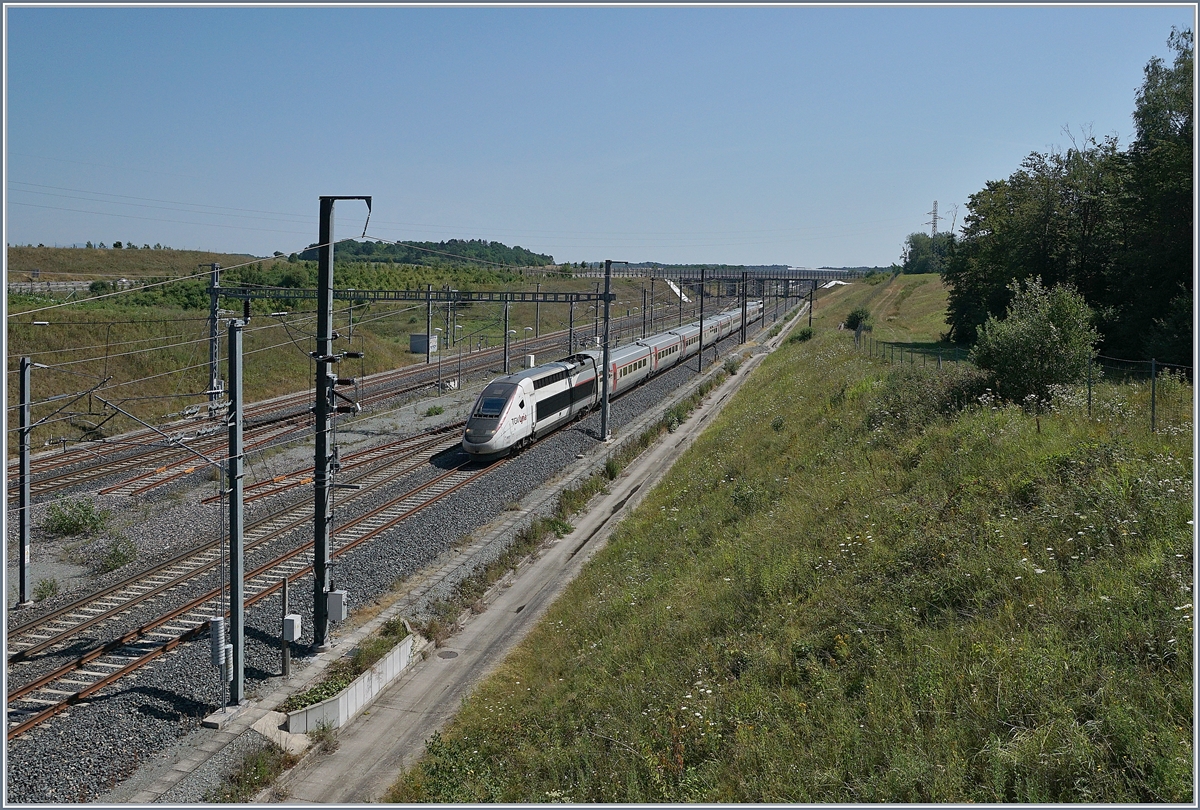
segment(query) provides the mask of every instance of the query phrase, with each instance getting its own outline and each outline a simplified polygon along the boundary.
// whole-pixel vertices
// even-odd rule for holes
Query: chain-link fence
[[[1170,430],[1191,430],[1193,417],[1192,367],[1161,363],[1154,360],[1136,361],[1099,355],[1090,364],[1086,386],[1087,398],[1087,412],[1090,419],[1148,419],[1151,431]]]
[[[1144,424],[1152,432],[1193,430],[1193,367],[1161,363],[1155,360],[1137,361],[1099,355],[1090,362],[1086,382],[1075,386],[1059,386],[1055,398],[1060,409],[1071,409],[1086,414],[1088,419],[1122,421],[1129,425]],[[941,368],[943,363],[969,362],[969,351],[956,347],[933,347],[900,342],[875,340],[866,333],[855,334],[856,347],[887,363]]]
[[[891,363],[900,363],[918,366],[934,366],[940,368],[942,363],[967,362],[968,351],[957,347],[933,347],[888,341],[878,341],[863,333],[856,331],[855,340],[856,346],[872,355]]]

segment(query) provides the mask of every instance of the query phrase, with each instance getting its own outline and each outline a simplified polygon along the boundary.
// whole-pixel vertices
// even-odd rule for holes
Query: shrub
[[[45,578],[38,581],[34,588],[32,596],[35,602],[41,601],[59,594],[59,585],[56,579],[50,578]]]
[[[971,361],[992,374],[997,392],[1007,400],[1020,403],[1028,401],[1048,402],[1052,385],[1076,383],[1084,379],[1099,336],[1092,326],[1093,313],[1082,296],[1070,286],[1058,285],[1048,289],[1042,285],[1040,277],[1022,282],[1015,282],[1008,288],[1015,294],[1003,321],[991,316],[980,328],[978,339],[970,354]]]
[[[250,801],[263,789],[300,760],[295,756],[272,743],[267,746],[251,753],[226,777],[221,784],[209,790],[206,800],[211,802],[232,803],[241,803]]]
[[[425,417],[430,417],[442,414],[444,412],[444,408],[442,406],[434,405],[428,408],[425,413]]]
[[[97,510],[91,498],[81,498],[73,500],[56,501],[49,506],[43,526],[44,530],[54,535],[65,536],[96,533],[102,530],[111,514],[111,510]]]
[[[95,566],[97,573],[107,573],[115,570],[135,560],[137,556],[137,550],[133,542],[124,537],[113,538],[104,549]]]
[[[814,333],[812,328],[807,326],[802,328],[788,338],[788,343],[795,343],[808,341],[813,337]]]
[[[844,322],[847,329],[857,329],[860,324],[866,326],[870,321],[871,316],[869,310],[865,307],[860,306],[852,310],[847,316]]]
[[[732,375],[736,374],[740,366],[740,359],[733,357],[731,357],[726,359],[723,366],[726,373]]]
[[[308,732],[308,736],[313,743],[318,746],[318,750],[324,753],[331,753],[337,750],[339,744],[336,731],[331,725],[326,722],[322,722],[314,729]]]
[[[351,670],[351,664],[347,659],[331,665],[324,679],[319,683],[305,691],[291,695],[278,707],[278,711],[286,713],[312,705],[333,697],[352,684],[357,676]]]
[[[953,416],[985,395],[990,381],[986,373],[965,364],[945,365],[941,370],[917,366],[901,366],[890,372],[884,381],[876,406],[869,411],[867,420],[869,428],[875,429],[885,425],[901,429],[915,428],[930,424],[940,418]]]

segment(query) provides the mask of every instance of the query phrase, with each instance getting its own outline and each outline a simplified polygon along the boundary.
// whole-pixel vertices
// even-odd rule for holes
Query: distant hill
[[[516,267],[541,267],[555,264],[553,256],[535,253],[519,246],[509,247],[501,243],[484,240],[452,240],[438,242],[410,242],[390,243],[351,240],[337,243],[334,250],[335,261],[366,261],[416,265],[433,265],[450,263],[456,259],[483,262]],[[312,244],[297,256],[302,260],[316,261],[318,257],[316,245]]]

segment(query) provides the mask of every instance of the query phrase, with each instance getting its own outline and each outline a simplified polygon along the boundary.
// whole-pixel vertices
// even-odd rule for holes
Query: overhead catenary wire
[[[161,373],[123,382],[117,383],[107,386],[105,390],[111,390],[119,387],[123,387],[179,373],[196,369],[203,369],[207,370],[209,367],[207,361]],[[244,356],[252,355],[286,346],[288,342],[284,342],[243,352]]]
[[[96,344],[91,346],[44,350],[37,352],[28,352],[21,355],[33,358],[53,354],[59,354],[65,352],[78,352],[132,345],[158,340],[183,338],[181,334],[152,337],[128,341],[121,341],[109,344]],[[169,344],[168,348],[180,344]],[[161,347],[152,347],[149,351]]]
[[[191,371],[201,369],[207,370],[209,367],[207,362],[189,365],[156,374],[116,383],[105,386],[103,390],[108,391],[157,379],[175,374],[180,374]],[[251,355],[273,350],[287,345],[291,342],[282,342],[244,352],[243,355]],[[19,407],[19,405],[10,405],[7,409],[12,410]],[[93,362],[105,359],[100,357],[89,359]],[[77,373],[65,369],[61,369],[66,373]],[[96,375],[80,375],[96,378]],[[48,368],[59,369],[58,365]]]
[[[55,369],[109,359],[132,356],[140,354],[149,354],[154,352],[198,345],[207,345],[210,341],[210,337],[205,335],[200,337],[173,343],[113,354],[99,355],[51,364],[45,364],[46,368]],[[67,347],[39,352],[28,356],[43,356],[50,354],[71,353],[94,349],[106,348],[106,346],[98,345],[84,348]],[[246,331],[257,331],[265,329],[274,328],[277,324],[267,324],[262,326],[250,327]],[[9,369],[10,374],[15,372]],[[154,340],[149,338],[145,340]]]
[[[180,318],[145,320],[140,319],[124,321],[76,321],[72,320],[51,322],[40,325],[46,327],[92,326],[125,325],[136,325],[169,323],[208,322],[208,317],[199,317],[195,318]],[[9,326],[33,325],[16,323]]]
[[[25,193],[102,203],[106,203],[145,208],[154,208],[162,210],[162,205],[177,205],[217,209],[216,211],[202,211],[185,208],[169,208],[165,209],[197,214],[216,216],[231,216],[224,211],[236,212],[245,219],[265,219],[269,221],[290,222],[301,224],[311,221],[311,216],[220,206],[114,194],[15,181],[9,180],[9,184],[22,185],[101,196],[106,196],[132,200],[143,200],[144,203],[124,202],[62,194],[18,188],[9,190]],[[270,214],[275,216],[243,216],[246,214]],[[281,219],[277,217],[291,217],[291,219]],[[151,205],[145,203],[158,203]]]
[[[828,229],[826,224],[805,226],[794,226],[783,228],[763,228],[723,231],[708,229],[697,231],[630,231],[612,230],[587,232],[584,236],[572,237],[580,231],[540,229],[536,230],[495,228],[488,225],[487,233],[507,233],[529,237],[590,239],[602,236],[627,236],[648,238],[729,235],[740,235],[782,233],[795,233],[807,231],[823,232]],[[180,205],[244,213],[263,214],[291,218],[278,221],[310,222],[308,215],[258,209],[251,209],[133,196],[10,180],[10,184],[110,197],[173,205]],[[457,224],[424,223],[377,220],[377,225],[382,225],[406,228],[425,228],[457,233],[461,233],[479,229]],[[903,216],[883,219],[863,221],[859,225],[893,223],[907,221]],[[109,202],[105,200],[93,200],[97,202]],[[195,211],[206,214],[210,212]]]
[[[226,224],[209,222],[194,222],[179,220],[88,210],[21,202],[9,200],[7,205],[11,205],[93,215],[166,223],[195,225],[205,227],[216,227],[250,231],[292,234],[302,234],[304,231],[287,230]]]
[[[211,339],[206,335],[197,338],[115,354],[99,355],[51,364],[39,364],[44,370],[60,370],[66,373],[81,373],[70,371],[67,366],[78,365],[191,346],[207,345]],[[289,326],[296,321],[279,321],[245,328],[247,332],[256,332],[283,326],[288,333],[290,343],[298,346],[294,338],[291,338]],[[26,356],[34,357],[103,348],[108,346],[97,345],[92,347],[55,349],[31,354]],[[245,354],[253,354],[289,345],[288,341],[250,350]],[[315,319],[316,312],[290,313],[302,323]],[[165,374],[187,371],[198,368],[207,368],[207,364],[192,364]],[[417,308],[413,305],[396,312],[382,313],[378,318],[389,317]],[[154,377],[145,377],[116,384],[124,386],[163,375],[154,375]],[[354,305],[350,305],[336,312],[344,313],[352,309]],[[17,374],[20,370],[10,369],[8,374]],[[133,343],[154,340],[159,338],[147,338]],[[359,323],[372,322],[377,318],[373,318]],[[301,333],[311,337],[310,333]],[[82,374],[81,376],[96,376]]]

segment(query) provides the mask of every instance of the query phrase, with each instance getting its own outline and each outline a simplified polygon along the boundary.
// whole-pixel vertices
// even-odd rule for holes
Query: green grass
[[[134,561],[137,557],[137,549],[134,543],[124,536],[119,536],[110,539],[102,548],[98,557],[94,563],[95,573],[102,574],[116,570]]]
[[[863,307],[869,312],[872,335],[876,340],[904,342],[917,341],[937,346],[941,336],[948,328],[945,317],[948,294],[938,274],[901,275],[880,277],[874,284],[855,283],[833,288],[820,297],[815,308],[815,318],[831,319],[833,329],[857,307]]]
[[[122,278],[133,280],[150,276],[182,276],[204,272],[200,265],[219,264],[224,267],[242,264],[254,258],[248,255],[172,249],[144,250],[139,246],[137,250],[115,249],[7,247],[8,280],[17,283],[30,281],[111,280]],[[37,280],[33,278],[35,268],[38,272]]]
[[[853,351],[852,335],[834,328],[852,306],[873,301],[884,307],[881,325],[914,340],[936,339],[937,319],[924,311],[927,281],[897,303],[918,322],[886,321],[888,283],[844,288],[819,300],[813,340],[785,345],[750,376],[723,413],[611,539],[515,653],[465,703],[455,723],[429,742],[427,756],[395,785],[388,800],[454,802],[1192,802],[1192,459],[1190,426],[1154,435],[1119,418],[1092,419],[1068,398],[1041,420],[974,395],[979,381],[970,368],[898,369]]]

